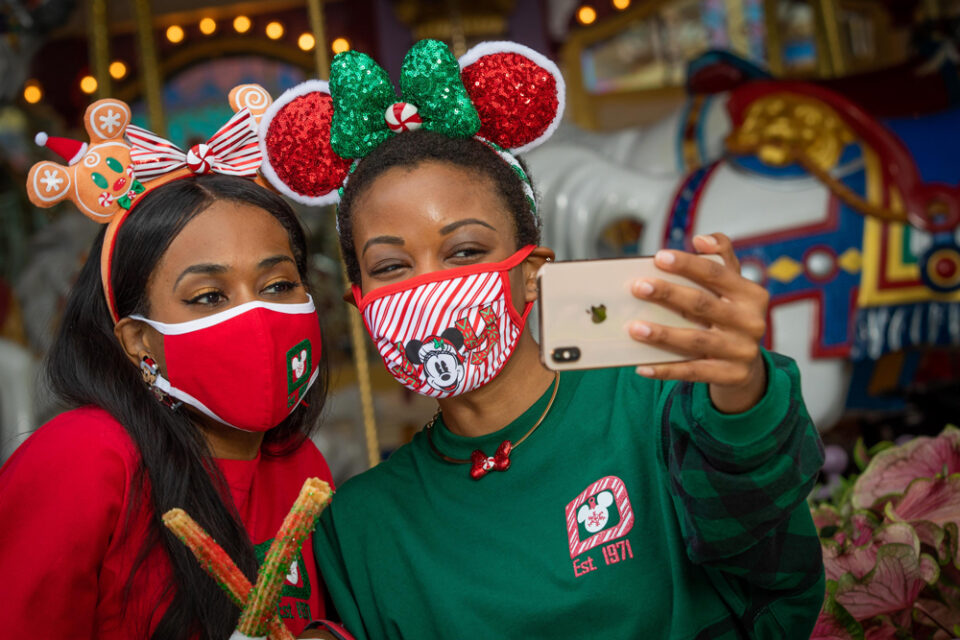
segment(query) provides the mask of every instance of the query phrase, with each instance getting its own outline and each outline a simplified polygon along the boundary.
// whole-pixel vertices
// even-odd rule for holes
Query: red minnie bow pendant
[[[471,467],[470,474],[473,479],[478,480],[486,475],[491,471],[504,471],[509,468],[511,462],[509,456],[512,449],[512,444],[509,440],[505,440],[498,448],[494,456],[488,456],[481,450],[475,450],[471,455]]]

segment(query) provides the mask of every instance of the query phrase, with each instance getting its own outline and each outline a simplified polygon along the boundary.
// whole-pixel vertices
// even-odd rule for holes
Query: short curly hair
[[[490,179],[513,218],[518,247],[539,243],[541,227],[539,218],[532,213],[523,183],[516,171],[487,144],[475,138],[453,138],[422,129],[391,137],[358,163],[344,188],[337,212],[340,244],[349,279],[353,284],[360,284],[361,276],[353,238],[352,219],[352,207],[378,177],[393,167],[415,168],[424,162],[434,161],[448,164],[477,173]]]

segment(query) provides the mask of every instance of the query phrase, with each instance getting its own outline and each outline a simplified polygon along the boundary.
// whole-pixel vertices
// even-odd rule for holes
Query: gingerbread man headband
[[[156,134],[130,124],[131,112],[124,102],[112,99],[99,100],[88,107],[83,118],[90,143],[38,134],[35,142],[51,149],[63,157],[67,164],[45,161],[35,164],[27,176],[27,190],[30,200],[38,207],[50,207],[64,200],[71,200],[84,215],[99,223],[107,225],[101,256],[101,278],[108,308],[115,323],[119,320],[110,277],[117,233],[130,212],[147,191],[184,177],[211,172],[255,178],[262,161],[256,131],[258,117],[269,104],[269,96],[256,88],[242,86],[231,92],[230,99],[235,115],[205,143],[194,145],[187,153]]]
[[[364,53],[351,51],[339,54],[332,63],[330,83],[311,79],[283,93],[264,113],[259,129],[263,176],[283,194],[306,205],[336,204],[353,164],[392,136],[421,127],[451,137],[476,137],[486,142],[516,170],[525,187],[534,214],[535,202],[532,187],[514,155],[532,149],[550,137],[559,124],[563,112],[565,87],[557,65],[533,50],[513,42],[482,42],[457,60],[443,42],[425,39],[415,44],[406,56],[401,71],[399,100],[385,71]]]

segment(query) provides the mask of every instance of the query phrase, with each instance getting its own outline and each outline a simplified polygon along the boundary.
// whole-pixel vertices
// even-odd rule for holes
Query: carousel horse
[[[812,417],[822,429],[829,428],[846,408],[884,408],[895,404],[867,393],[902,390],[914,379],[926,348],[960,345],[960,157],[949,144],[960,134],[960,109],[920,117],[879,120],[847,98],[821,85],[772,80],[746,62],[732,63],[728,53],[720,68],[696,61],[689,77],[737,78],[734,88],[692,94],[682,110],[648,129],[597,136],[573,133],[529,154],[526,159],[542,192],[546,242],[568,259],[653,252],[662,247],[689,250],[693,234],[720,231],[732,238],[745,276],[768,287],[771,301],[767,346],[796,359],[803,375],[804,394]],[[626,229],[634,235],[611,251],[610,234]]]

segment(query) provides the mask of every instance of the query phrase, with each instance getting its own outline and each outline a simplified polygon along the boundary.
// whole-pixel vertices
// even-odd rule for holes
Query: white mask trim
[[[240,428],[224,420],[211,410],[203,403],[190,394],[177,388],[172,386],[168,380],[158,373],[153,384],[159,389],[167,394],[196,409],[205,415],[221,423],[236,429],[247,432],[252,432],[251,430]],[[319,366],[314,371],[309,381],[303,391],[299,396],[297,403],[290,410],[290,414],[294,411],[302,401],[307,391],[316,380],[319,374]]]
[[[163,335],[181,335],[208,328],[229,320],[253,309],[261,308],[290,315],[316,313],[316,311],[312,297],[308,295],[308,302],[300,303],[274,303],[259,301],[252,301],[203,318],[177,323],[165,323],[152,320],[137,314],[128,316],[132,319],[145,322]]]

